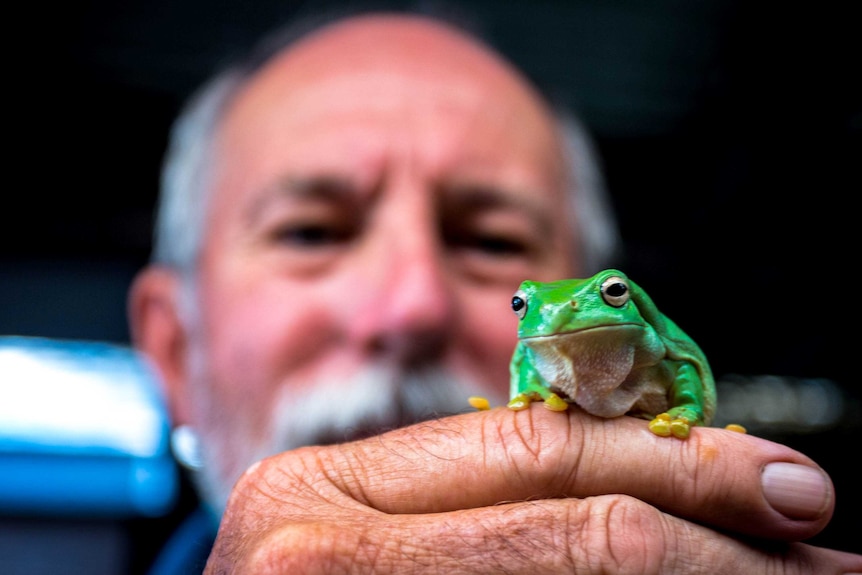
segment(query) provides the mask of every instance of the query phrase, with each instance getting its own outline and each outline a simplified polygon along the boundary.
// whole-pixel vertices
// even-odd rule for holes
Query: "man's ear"
[[[139,272],[131,287],[128,300],[128,316],[133,345],[154,363],[165,395],[173,424],[178,425],[189,422],[186,369],[187,332],[180,318],[180,278],[176,272],[167,268],[151,266]]]

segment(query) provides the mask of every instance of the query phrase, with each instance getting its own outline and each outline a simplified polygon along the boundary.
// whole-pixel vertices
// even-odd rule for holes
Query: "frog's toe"
[[[649,430],[656,435],[663,437],[673,436],[681,439],[685,439],[689,437],[691,428],[691,423],[688,419],[683,417],[673,418],[667,413],[663,413],[656,416],[648,425]]]
[[[653,420],[649,421],[648,427],[650,431],[656,435],[663,437],[667,437],[671,435],[671,419],[669,415],[665,413],[657,415]]]
[[[549,410],[558,412],[568,410],[568,403],[563,399],[554,393],[550,393],[544,400],[544,407]]]
[[[690,436],[691,424],[686,418],[676,418],[671,421],[670,427],[672,435],[680,439],[686,439]]]
[[[468,398],[469,404],[476,409],[482,411],[490,409],[490,403],[488,399],[480,396],[472,396]]]
[[[507,407],[513,410],[518,411],[528,408],[531,402],[531,398],[527,395],[522,393],[515,396],[507,403]]]

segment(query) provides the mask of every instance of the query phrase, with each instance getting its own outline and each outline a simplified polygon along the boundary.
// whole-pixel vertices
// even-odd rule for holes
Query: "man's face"
[[[467,396],[478,393],[502,404],[508,397],[508,364],[516,342],[516,317],[508,307],[512,294],[523,279],[548,280],[577,273],[562,156],[553,124],[537,98],[510,69],[473,44],[429,24],[379,19],[323,31],[270,62],[252,80],[227,111],[217,143],[214,191],[198,277],[197,312],[188,334],[188,415],[208,444],[220,446],[210,465],[222,484],[229,487],[246,466],[269,453],[310,442],[337,441],[447,412],[468,410]]]

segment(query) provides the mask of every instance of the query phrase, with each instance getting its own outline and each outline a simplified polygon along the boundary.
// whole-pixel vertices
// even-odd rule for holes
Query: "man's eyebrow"
[[[246,211],[246,220],[251,223],[256,221],[273,205],[286,200],[295,199],[304,199],[330,201],[343,201],[347,199],[353,199],[355,195],[355,187],[346,177],[328,176],[299,177],[291,176],[282,178],[262,191],[252,202]]]
[[[511,210],[526,213],[540,229],[550,229],[552,222],[551,214],[541,201],[536,200],[537,194],[526,191],[508,191],[486,185],[452,185],[444,196],[444,201],[457,210],[477,211],[487,209],[500,209]],[[566,206],[559,206],[559,209],[567,209]]]

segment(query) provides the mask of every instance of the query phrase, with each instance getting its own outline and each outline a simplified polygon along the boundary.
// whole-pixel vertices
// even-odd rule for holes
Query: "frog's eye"
[[[523,319],[526,313],[527,309],[527,303],[526,294],[521,290],[517,291],[512,298],[511,303],[512,310],[513,310],[519,319]]]
[[[601,286],[601,293],[605,302],[614,307],[621,307],[630,300],[630,291],[627,283],[624,278],[617,276],[612,276],[604,280]]]

